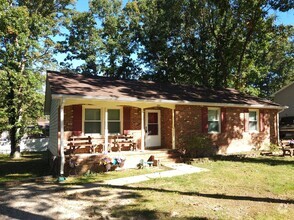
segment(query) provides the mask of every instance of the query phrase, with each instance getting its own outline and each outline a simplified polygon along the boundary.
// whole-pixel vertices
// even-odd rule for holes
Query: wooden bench
[[[291,140],[281,140],[281,145],[283,153],[283,156],[286,156],[288,153],[291,157],[294,156],[294,144],[289,141]]]
[[[111,147],[111,151],[133,151],[137,149],[136,147],[136,143],[134,141],[133,136],[123,135],[117,135],[119,136],[114,136],[113,143],[113,147]]]
[[[98,153],[103,153],[105,140],[103,137],[95,138],[96,137],[92,138],[93,150],[93,152]]]
[[[283,156],[287,156],[285,155],[288,154],[292,157],[294,156],[294,148],[282,148],[283,154]]]
[[[70,148],[70,152],[71,154],[80,153],[92,153],[94,152],[94,148],[92,142],[92,138],[89,136],[71,136],[68,140],[68,145]]]

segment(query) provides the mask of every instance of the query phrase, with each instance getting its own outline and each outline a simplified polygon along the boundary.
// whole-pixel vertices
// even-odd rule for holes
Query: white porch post
[[[105,130],[104,131],[105,140],[104,153],[107,153],[108,151],[108,110],[106,107],[105,111],[104,122],[105,122],[104,127]]]
[[[63,176],[64,174],[64,166],[65,162],[64,149],[64,101],[65,100],[61,99],[60,110],[60,155],[61,159],[60,168],[60,175]]]
[[[141,108],[141,150],[144,151],[145,149],[145,135],[144,120],[144,108]]]
[[[175,149],[175,109],[172,109],[172,149]]]

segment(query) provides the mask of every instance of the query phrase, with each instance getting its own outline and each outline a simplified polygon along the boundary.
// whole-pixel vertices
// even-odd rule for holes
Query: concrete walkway
[[[200,172],[205,171],[209,171],[206,169],[197,167],[185,164],[179,163],[169,163],[163,165],[165,166],[172,169],[173,170],[164,171],[141,175],[131,177],[121,178],[104,181],[103,183],[109,185],[114,185],[119,186],[131,184],[146,181],[151,179],[160,178],[171,177]]]

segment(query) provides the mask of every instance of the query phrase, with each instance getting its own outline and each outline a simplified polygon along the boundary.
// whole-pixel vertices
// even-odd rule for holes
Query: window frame
[[[103,113],[102,108],[101,108],[94,106],[83,106],[83,113],[82,124],[83,134],[86,135],[99,135],[99,136],[103,134]],[[85,123],[87,122],[100,122],[100,133],[86,133],[85,130]],[[89,109],[100,110],[100,120],[86,120],[85,118],[86,114],[86,110],[88,110]]]
[[[209,107],[207,111],[207,129],[209,134],[217,134],[221,133],[221,109],[219,108],[214,107],[213,109],[213,107]],[[209,121],[209,111],[212,110],[217,111],[218,120],[213,121]],[[210,122],[218,122],[218,131],[209,131],[209,126]]]
[[[258,133],[259,131],[259,110],[257,109],[249,109],[248,114],[248,132],[253,133]],[[254,121],[250,120],[250,112],[255,112],[256,116],[256,120]],[[250,127],[250,122],[256,122],[256,128],[255,130],[251,130]]]
[[[120,107],[116,108],[109,108],[107,109],[108,115],[108,120],[107,118],[108,126],[107,124],[108,128],[108,134],[112,135],[114,134],[118,134],[116,133],[111,133],[109,130],[109,122],[114,122],[119,122],[120,125],[119,134],[122,134],[122,120],[123,116],[122,111],[123,113],[122,108],[118,108]],[[109,118],[109,110],[119,110],[119,114],[120,118],[119,120],[112,120],[110,121]]]

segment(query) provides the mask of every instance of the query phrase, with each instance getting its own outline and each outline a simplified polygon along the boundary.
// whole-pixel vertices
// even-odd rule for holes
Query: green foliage
[[[211,140],[212,139],[207,136],[199,134],[197,135],[191,135],[185,138],[184,142],[186,143],[183,148],[182,150],[185,156],[189,158],[203,157],[207,156],[211,156],[215,154],[216,153],[216,149],[213,145]]]
[[[69,18],[65,20],[64,25],[69,32],[64,34],[66,40],[62,41],[59,41],[55,51],[67,54],[67,56],[64,61],[59,64],[66,69],[72,69],[77,72],[86,74],[97,75],[97,74],[119,78],[135,78],[141,72],[141,68],[136,63],[134,56],[136,52],[136,46],[134,33],[133,29],[136,22],[132,20],[133,13],[136,13],[132,3],[128,3],[126,7],[122,10],[121,1],[110,1],[92,0],[90,6],[90,12],[80,12],[73,10],[69,13]],[[73,69],[72,62],[76,60],[85,62]]]
[[[280,147],[278,145],[274,144],[270,144],[270,146],[269,147],[271,152],[276,152],[280,150]]]
[[[186,0],[181,1],[173,0],[151,0],[129,1],[123,6],[121,1],[101,0],[91,0],[89,12],[74,12],[66,25],[69,32],[66,36],[66,40],[60,43],[59,51],[68,54],[66,61],[83,60],[85,63],[78,66],[75,70],[79,72],[109,76],[120,78],[141,78],[174,83],[198,85],[215,88],[222,87],[232,87],[254,95],[267,96],[294,79],[293,42],[293,27],[274,24],[275,18],[268,13],[272,10],[286,11],[292,9],[294,4],[290,1],[278,1],[266,0],[262,1],[252,0],[245,1],[241,0],[226,1],[204,0],[206,1]],[[64,68],[72,68],[71,63],[61,63]]]
[[[42,86],[44,82],[44,77],[41,73],[50,63],[52,59],[52,48],[54,44],[50,37],[57,33],[60,16],[70,2],[70,0],[49,1],[44,2],[39,0],[29,1],[12,1],[0,0],[0,78],[1,82],[0,87],[1,94],[0,103],[0,112],[1,116],[0,125],[0,131],[8,129],[11,142],[11,157],[14,153],[19,151],[19,142],[25,131],[27,125],[35,123],[37,118],[41,115],[43,104]]]

